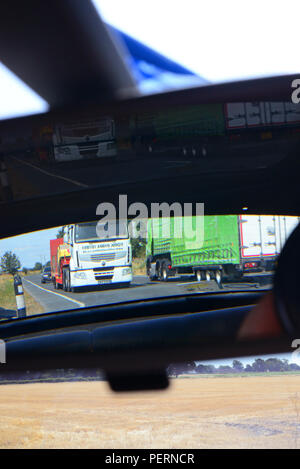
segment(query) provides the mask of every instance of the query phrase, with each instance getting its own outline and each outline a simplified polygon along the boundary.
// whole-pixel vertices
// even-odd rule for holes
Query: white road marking
[[[52,177],[64,180],[73,184],[81,187],[88,188],[89,186],[83,183],[67,178],[63,176],[57,175],[49,172],[30,163],[26,161],[20,160],[19,158],[13,157],[11,157],[20,163],[31,167],[38,171]]]
[[[39,286],[32,282],[27,279],[23,279],[27,282],[28,282],[34,286],[42,290],[55,295],[63,297],[63,298],[75,303],[81,306],[81,307],[85,307],[85,304],[76,300],[69,298],[69,297],[59,293],[55,292],[52,291]]]

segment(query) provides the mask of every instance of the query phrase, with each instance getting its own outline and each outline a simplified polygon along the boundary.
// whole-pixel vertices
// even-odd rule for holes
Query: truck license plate
[[[98,280],[98,284],[106,284],[111,283],[111,279],[98,279],[97,282]]]

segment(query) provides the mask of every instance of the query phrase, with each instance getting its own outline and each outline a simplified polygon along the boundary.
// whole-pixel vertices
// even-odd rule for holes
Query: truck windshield
[[[102,239],[124,238],[128,238],[128,232],[126,222],[117,221],[115,222],[108,222],[104,223],[96,222],[85,223],[76,225],[75,230],[75,242],[98,241]]]

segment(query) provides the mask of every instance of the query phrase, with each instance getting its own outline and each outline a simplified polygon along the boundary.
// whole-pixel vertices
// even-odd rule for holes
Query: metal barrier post
[[[22,282],[21,276],[17,274],[17,275],[14,276],[14,286],[16,298],[17,312],[17,317],[22,318],[22,317],[26,317],[26,308],[25,304],[23,287]]]

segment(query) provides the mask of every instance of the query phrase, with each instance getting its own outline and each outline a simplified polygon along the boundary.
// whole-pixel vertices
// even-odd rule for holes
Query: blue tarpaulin
[[[195,85],[201,86],[210,83],[205,79],[197,75],[191,71],[179,64],[159,53],[126,34],[110,26],[114,33],[118,35],[128,51],[128,64],[137,83],[140,90],[145,93],[155,92],[178,88],[187,87]]]

